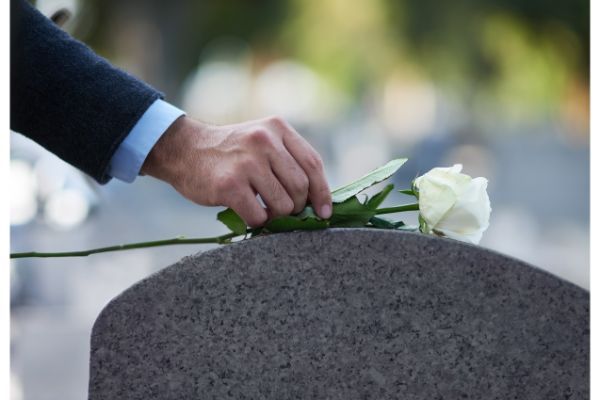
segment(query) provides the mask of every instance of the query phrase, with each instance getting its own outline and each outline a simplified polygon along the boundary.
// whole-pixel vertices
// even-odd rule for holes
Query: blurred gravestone
[[[453,241],[395,231],[352,229],[281,234],[245,241],[186,258],[133,286],[111,302],[98,317],[92,332],[89,399],[396,399],[589,399],[589,292],[521,262],[483,249]]]

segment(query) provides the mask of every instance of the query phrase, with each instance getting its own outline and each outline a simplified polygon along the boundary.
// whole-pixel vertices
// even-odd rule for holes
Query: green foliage
[[[287,232],[297,230],[314,230],[327,228],[329,226],[329,222],[318,217],[311,206],[306,206],[303,211],[298,214],[290,216],[282,216],[274,218],[265,225],[264,229],[269,232],[277,233],[282,232]]]
[[[383,229],[395,229],[405,226],[401,221],[395,222],[377,218],[378,209],[395,187],[391,184],[385,186],[381,191],[370,198],[361,202],[356,195],[369,187],[390,177],[405,163],[408,159],[395,159],[363,176],[359,179],[332,192],[333,203],[332,216],[327,220],[321,219],[315,212],[311,205],[306,206],[301,212],[295,215],[276,217],[267,222],[263,228],[248,229],[243,221],[232,209],[228,209],[218,214],[218,220],[222,222],[235,234],[244,235],[249,232],[252,238],[261,233],[273,233],[288,232],[298,230],[311,230],[324,229],[330,227],[361,227],[370,226]],[[400,206],[399,211],[403,211],[404,206]],[[385,209],[385,213],[389,213],[389,209]]]
[[[283,216],[272,219],[265,225],[265,229],[270,232],[276,233],[293,231],[298,230],[315,230],[327,228],[329,225],[328,221],[313,217],[302,218],[299,216]]]
[[[414,196],[416,195],[416,192],[412,189],[401,189],[403,190],[398,190],[398,192],[404,194]]]
[[[390,161],[386,164],[374,170],[357,180],[351,183],[337,189],[332,192],[332,197],[333,203],[341,203],[354,196],[376,183],[380,182],[387,179],[397,171],[407,160],[406,158],[401,158]]]
[[[356,196],[354,196],[341,203],[334,203],[331,219],[331,227],[360,227],[365,226],[377,211],[370,208],[365,204],[360,202]]]
[[[229,208],[223,211],[222,211],[217,214],[217,219],[227,226],[232,232],[241,235],[246,234],[247,230],[246,224],[240,216],[232,209]]]
[[[373,216],[369,221],[373,227],[383,229],[396,229],[405,226],[404,222],[400,221],[396,222],[389,221],[386,219],[381,218]]]
[[[394,187],[392,184],[388,184],[382,191],[375,195],[369,200],[367,201],[367,205],[370,209],[375,210],[380,206],[387,197]]]
[[[419,224],[419,228],[420,232],[424,233],[428,233],[429,231],[428,225],[427,224],[424,218],[420,215],[418,217]]]

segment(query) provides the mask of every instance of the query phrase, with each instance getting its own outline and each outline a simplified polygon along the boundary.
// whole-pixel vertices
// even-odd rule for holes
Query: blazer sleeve
[[[10,121],[11,129],[27,136],[64,160],[88,174],[100,183],[106,183],[110,178],[108,171],[110,161],[117,148],[151,104],[163,95],[145,83],[114,67],[106,60],[97,55],[87,46],[68,35],[24,0],[11,0],[11,56]]]

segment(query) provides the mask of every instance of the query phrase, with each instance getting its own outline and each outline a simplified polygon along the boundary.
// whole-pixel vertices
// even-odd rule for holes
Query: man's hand
[[[148,156],[141,170],[142,174],[149,175],[170,183],[183,196],[201,205],[214,206],[220,205],[232,208],[252,227],[261,226],[272,217],[300,212],[309,200],[320,217],[327,218],[331,217],[332,204],[330,190],[324,174],[323,161],[311,145],[283,120],[276,117],[225,126],[211,126],[184,116],[174,122],[157,143]],[[255,195],[259,193],[268,208],[263,209]]]

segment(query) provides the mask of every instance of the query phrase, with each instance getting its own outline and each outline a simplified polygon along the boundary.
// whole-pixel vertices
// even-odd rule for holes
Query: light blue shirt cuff
[[[176,119],[185,114],[182,110],[158,98],[145,112],[132,129],[120,145],[112,157],[108,172],[110,176],[126,182],[133,182],[138,175],[145,160],[151,150],[162,135]]]

